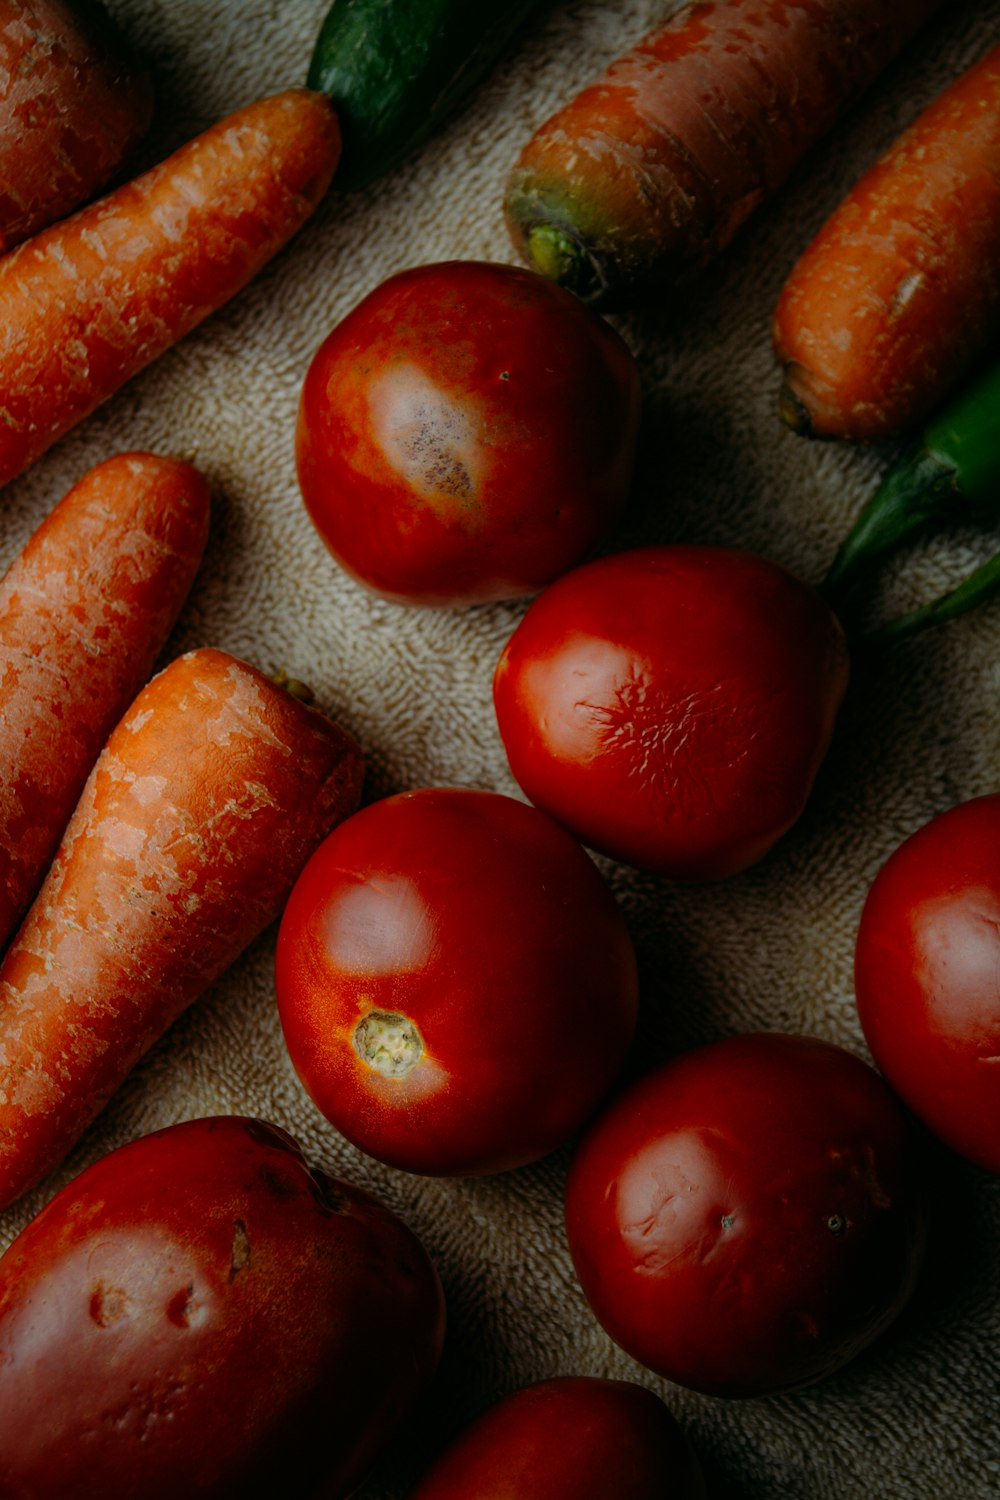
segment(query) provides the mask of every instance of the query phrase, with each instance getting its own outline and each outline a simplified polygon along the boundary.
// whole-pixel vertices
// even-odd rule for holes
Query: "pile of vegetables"
[[[616,547],[637,458],[642,369],[598,311],[673,292],[715,257],[936,8],[936,0],[703,0],[680,10],[537,130],[513,170],[503,208],[529,269],[460,260],[406,269],[373,289],[319,344],[304,379],[294,444],[301,499],[328,549],[350,577],[397,608],[453,609],[534,595],[492,676],[497,729],[527,804],[488,790],[420,787],[361,806],[364,757],[356,739],[285,682],[210,644],[161,661],[207,548],[211,486],[193,463],[137,450],[106,457],[55,505],[0,583],[0,1207],[50,1178],[150,1047],[277,918],[275,997],[290,1061],[321,1116],[370,1158],[407,1173],[464,1178],[517,1170],[581,1136],[564,1190],[568,1250],[594,1318],[642,1368],[716,1398],[793,1391],[836,1373],[894,1321],[917,1285],[927,1234],[924,1149],[909,1112],[961,1155],[1000,1173],[1000,796],[993,792],[942,812],[901,846],[872,884],[856,938],[857,1014],[879,1071],[830,1041],[777,1031],[721,1039],[666,1061],[630,1054],[645,1002],[628,920],[587,849],[668,882],[727,880],[782,852],[834,738],[856,648],[889,642],[973,608],[1000,584],[997,558],[948,593],[865,633],[863,587],[886,558],[929,527],[994,519],[1000,483],[1000,372],[990,357],[1000,319],[1000,48],[952,83],[863,177],[790,271],[773,318],[783,420],[803,437],[905,440],[817,587],[756,552],[701,544]],[[103,1156],[57,1193],[0,1258],[0,1496],[174,1497],[196,1472],[198,1495],[349,1496],[429,1386],[443,1348],[444,1292],[426,1249],[389,1208],[316,1168],[278,1125],[234,1113],[176,1123]],[[365,192],[426,138],[496,58],[534,7],[522,0],[495,19],[448,0],[337,0],[321,30],[305,86],[250,103],[139,175],[122,180],[150,122],[150,75],[100,10],[48,0],[0,0],[0,179],[19,185],[0,200],[0,483],[7,483],[239,290],[294,236],[332,188]],[[579,1376],[509,1392],[426,1471],[413,1500],[486,1500],[499,1469],[516,1500],[704,1500],[700,1462],[665,1404],[640,1384]]]

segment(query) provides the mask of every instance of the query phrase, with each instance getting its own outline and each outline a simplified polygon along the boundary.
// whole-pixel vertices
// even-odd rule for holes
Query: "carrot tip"
[[[526,243],[529,257],[541,274],[586,300],[600,290],[600,282],[591,258],[581,244],[563,229],[553,224],[541,222],[535,225],[528,231]]]
[[[812,437],[814,433],[811,414],[807,406],[789,384],[786,382],[782,385],[779,397],[779,412],[781,419],[788,427],[801,436]]]

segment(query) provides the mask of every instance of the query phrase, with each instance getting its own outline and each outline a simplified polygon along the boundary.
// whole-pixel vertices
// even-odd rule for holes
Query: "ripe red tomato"
[[[616,332],[569,293],[531,272],[500,264],[450,261],[405,271],[382,283],[333,329],[311,362],[302,391],[296,437],[299,483],[310,516],[335,559],[360,582],[396,601],[427,605],[459,605],[530,594],[578,561],[603,536],[629,490],[638,420],[639,384],[634,358]]]
[[[575,841],[543,814],[509,797],[467,790],[425,789],[378,801],[342,824],[312,857],[294,888],[280,926],[275,980],[282,1026],[293,1064],[318,1107],[349,1140],[384,1162],[415,1172],[449,1175],[496,1173],[538,1158],[569,1138],[596,1106],[623,1061],[636,1021],[637,987],[634,953],[622,916],[596,867]]]
[[[855,981],[859,1016],[875,1061],[891,1085],[931,1130],[961,1154],[992,1171],[1000,1173],[1000,794],[991,794],[960,804],[930,821],[897,849],[874,880],[864,907],[856,944]]]
[[[589,563],[556,582],[531,606],[501,655],[493,683],[497,720],[512,771],[527,795],[590,846],[631,864],[679,879],[710,880],[736,874],[760,858],[801,813],[828,746],[849,675],[846,643],[836,619],[817,592],[778,564],[742,551],[694,546],[658,546],[626,552]]]
[[[518,1390],[492,1407],[467,1428],[411,1493],[410,1500],[666,1500],[703,1500],[706,1493],[699,1463],[688,1441],[663,1402],[649,1390],[631,1382],[583,1377],[569,1377],[541,1382]]]
[[[224,1117],[181,1123],[113,1151],[66,1186],[26,1228],[0,1261],[0,1494],[45,1500],[172,1500],[189,1493],[205,1500],[273,1496],[312,1498],[319,1487],[333,1500],[353,1492],[380,1446],[428,1383],[440,1354],[445,1310],[437,1275],[415,1236],[365,1192],[310,1171],[290,1136],[261,1121]]]
[[[904,1118],[886,1086],[866,1063],[832,1044],[801,1036],[758,1034],[713,1043],[668,1063],[627,1091],[589,1130],[571,1167],[565,1195],[569,1244],[583,1290],[603,1327],[629,1354],[667,1378],[705,1393],[728,1396],[761,1394],[809,1384],[837,1370],[890,1323],[912,1291],[924,1244],[924,1213]]]

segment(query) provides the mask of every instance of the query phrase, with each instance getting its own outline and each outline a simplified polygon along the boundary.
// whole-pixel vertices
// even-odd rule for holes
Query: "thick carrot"
[[[86,474],[52,511],[0,582],[0,811],[0,949],[6,944],[36,891],[105,740],[148,677],[187,596],[207,541],[210,496],[205,478],[188,463],[147,453],[128,453],[107,460]]]
[[[536,267],[592,302],[607,306],[626,306],[661,286],[683,281],[722,250],[754,208],[777,189],[805,151],[878,74],[941,0],[713,0],[686,6],[540,127],[522,152],[507,186],[506,215],[515,246]]]
[[[84,0],[0,0],[0,251],[4,251],[87,202],[115,177],[149,126],[152,110],[152,89],[148,71],[130,49],[99,4]]]
[[[0,484],[12,478],[71,427],[245,285],[308,218],[329,185],[339,152],[339,133],[332,109],[323,95],[296,88],[251,105],[215,125],[158,166],[24,244],[0,261]]]
[[[0,1207],[5,1206],[58,1163],[149,1046],[278,914],[294,880],[319,841],[359,802],[363,760],[352,737],[256,670],[220,650],[200,649],[177,659],[147,685],[111,735],[94,768],[41,890],[0,968]]]
[[[781,415],[797,432],[868,441],[897,436],[929,414],[1000,329],[1000,49],[999,45],[944,91],[863,177],[817,235],[793,269],[781,293],[774,318],[774,347],[786,370]]]

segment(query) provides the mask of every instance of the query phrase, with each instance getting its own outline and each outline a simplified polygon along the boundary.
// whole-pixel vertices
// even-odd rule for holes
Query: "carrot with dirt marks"
[[[855,440],[880,440],[898,436],[930,414],[1000,331],[1000,49],[999,45],[940,94],[862,178],[804,252],[785,283],[774,316],[774,345],[785,374],[780,410],[785,421],[801,434]]]
[[[0,261],[0,484],[10,480],[122,385],[229,299],[286,243],[317,206],[330,183],[339,153],[339,131],[331,106],[321,94],[293,88],[228,116],[153,169],[23,244]]]
[[[145,1051],[278,914],[300,869],[327,832],[358,805],[364,764],[353,737],[255,669],[222,651],[202,648],[177,659],[146,686],[110,737],[86,784],[49,874],[0,968],[0,1207],[6,1206],[59,1162]]]
[[[207,480],[188,463],[147,453],[129,453],[112,457],[87,473],[53,509],[0,582],[0,947],[7,943],[35,893],[106,738],[148,678],[187,597],[207,541],[210,502]]]
[[[0,0],[0,253],[86,203],[119,173],[150,125],[153,99],[150,76],[99,4],[81,0]]]
[[[506,189],[506,216],[515,245],[528,262],[597,306],[630,306],[656,289],[684,281],[720,253],[755,207],[775,192],[804,153],[877,76],[941,0],[712,0],[686,6],[540,127],[521,154]]]

